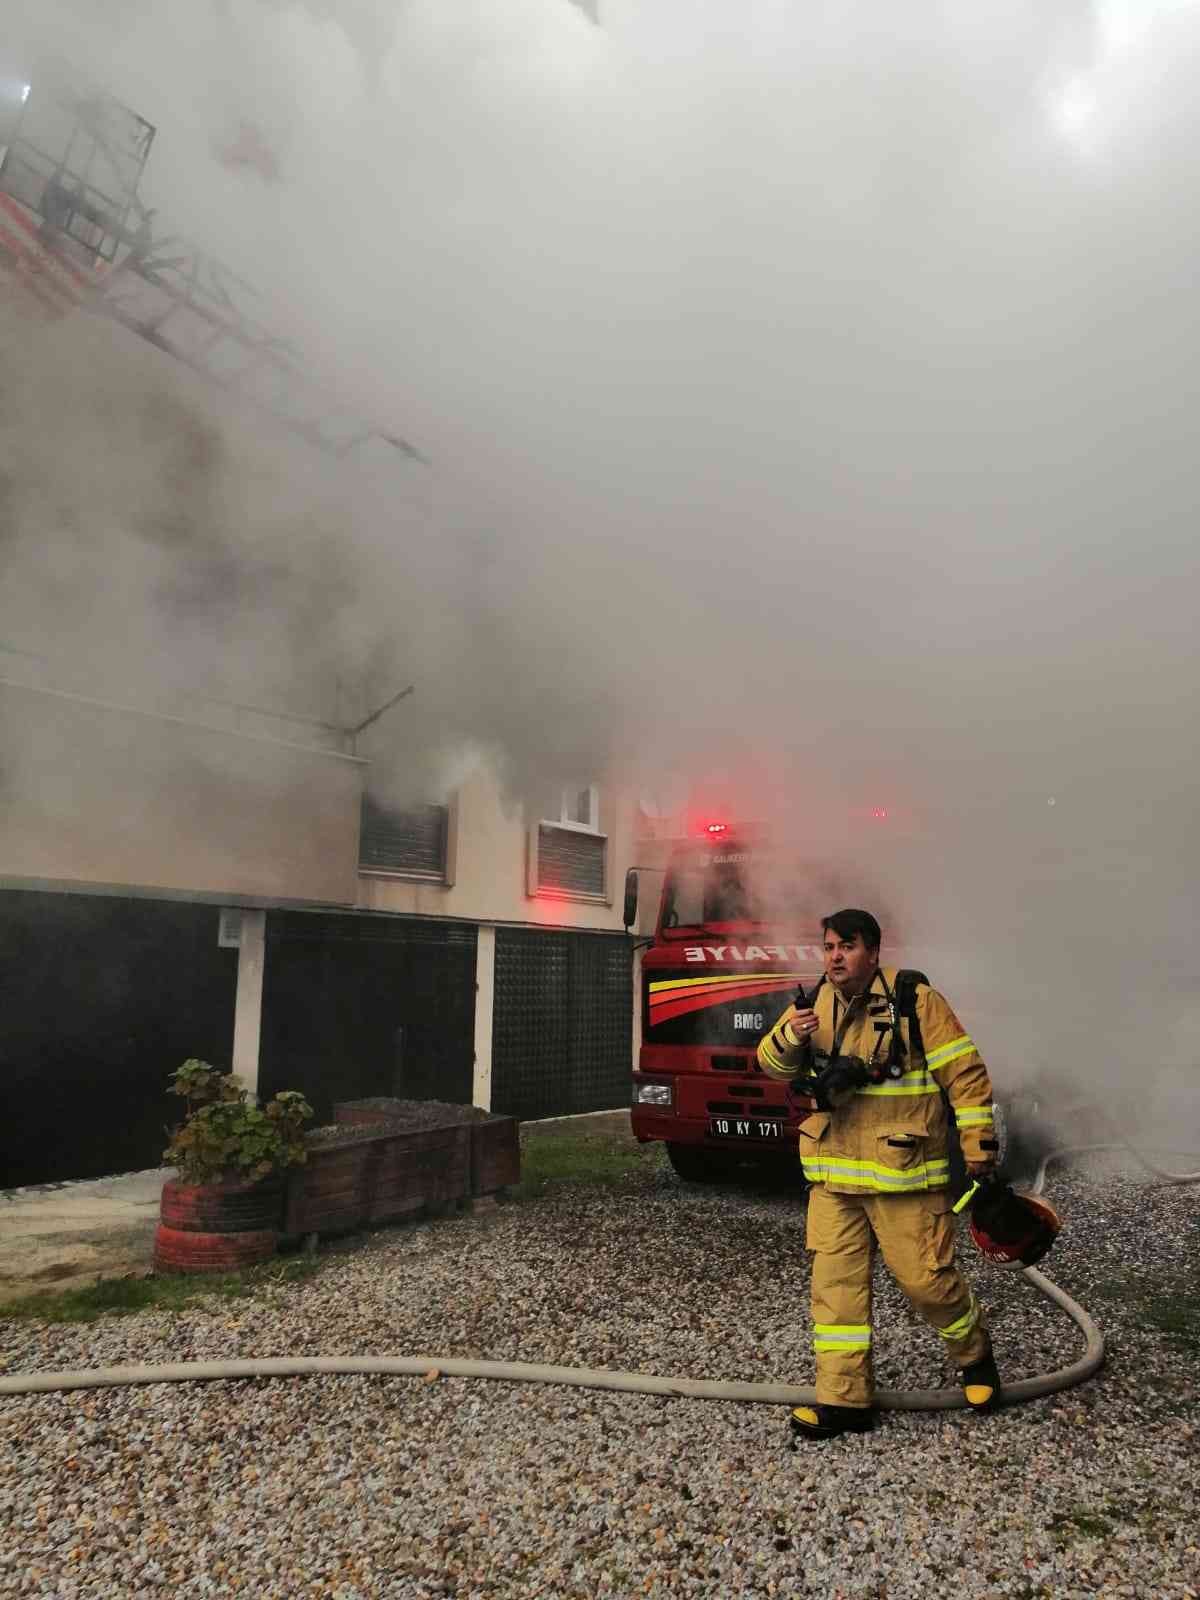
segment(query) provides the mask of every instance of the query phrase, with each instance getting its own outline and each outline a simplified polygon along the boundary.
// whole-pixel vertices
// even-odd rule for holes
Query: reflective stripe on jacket
[[[925,1050],[924,1059],[912,1053],[907,1019],[900,1018],[903,1076],[863,1087],[834,1112],[813,1112],[802,1125],[799,1143],[803,1168],[808,1179],[843,1193],[898,1193],[944,1188],[949,1182],[948,1128],[943,1089],[953,1111],[965,1159],[973,1162],[986,1154],[980,1142],[993,1136],[992,1090],[987,1070],[973,1043],[942,994],[923,983],[916,988],[916,1008]],[[851,1015],[841,1041],[840,1056],[885,1062],[890,1052],[892,1030],[884,977],[894,993],[896,968],[877,972],[867,993],[851,1002]],[[758,1061],[764,1073],[803,1089],[803,1079],[813,1071],[813,1051],[787,1027],[796,1010],[790,1006],[758,1045]],[[812,1042],[818,1054],[832,1050],[835,1030],[847,1010],[831,985],[824,984],[814,1003],[818,1026]]]

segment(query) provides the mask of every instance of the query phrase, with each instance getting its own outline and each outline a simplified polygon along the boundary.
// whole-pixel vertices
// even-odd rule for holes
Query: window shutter
[[[384,807],[368,797],[363,798],[359,854],[360,870],[401,873],[443,879],[445,875],[448,816],[448,808],[429,805],[403,810]]]
[[[538,890],[604,900],[606,892],[606,840],[604,836],[576,829],[561,828],[543,822],[538,829]]]

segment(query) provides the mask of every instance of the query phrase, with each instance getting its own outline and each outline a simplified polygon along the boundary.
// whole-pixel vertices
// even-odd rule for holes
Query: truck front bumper
[[[690,1074],[635,1073],[630,1128],[640,1142],[658,1141],[719,1149],[743,1148],[760,1155],[776,1148],[781,1152],[795,1152],[804,1107],[787,1097],[781,1087],[758,1078],[739,1084],[713,1074],[703,1072]],[[647,1103],[636,1098],[643,1086],[659,1086],[670,1083],[670,1105]]]

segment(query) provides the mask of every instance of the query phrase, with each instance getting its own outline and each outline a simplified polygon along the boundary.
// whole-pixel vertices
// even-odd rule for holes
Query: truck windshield
[[[810,921],[817,886],[816,874],[806,873],[802,865],[750,851],[701,854],[680,861],[669,871],[664,889],[662,931],[728,930],[732,926],[790,926]]]

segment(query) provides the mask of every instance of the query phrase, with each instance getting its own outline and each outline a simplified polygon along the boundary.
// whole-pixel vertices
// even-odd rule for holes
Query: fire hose
[[[421,1355],[413,1356],[311,1356],[205,1361],[0,1376],[0,1396],[165,1383],[336,1375],[428,1376],[432,1371],[442,1376],[536,1383],[671,1397],[794,1406],[816,1404],[815,1390],[810,1386],[671,1377],[613,1370]],[[1044,1374],[1004,1384],[1005,1403],[1031,1400],[1074,1387],[1092,1376],[1105,1361],[1105,1337],[1090,1315],[1069,1294],[1033,1266],[1021,1269],[1028,1282],[1069,1317],[1084,1336],[1084,1352],[1073,1362]],[[1200,1171],[1174,1174],[1159,1167],[1125,1137],[1117,1134],[1109,1143],[1060,1148],[1043,1156],[1030,1189],[1040,1194],[1050,1163],[1078,1154],[1125,1149],[1160,1183],[1179,1185],[1200,1182]],[[923,1411],[962,1409],[968,1404],[958,1387],[932,1390],[878,1390],[877,1405],[886,1410]]]

